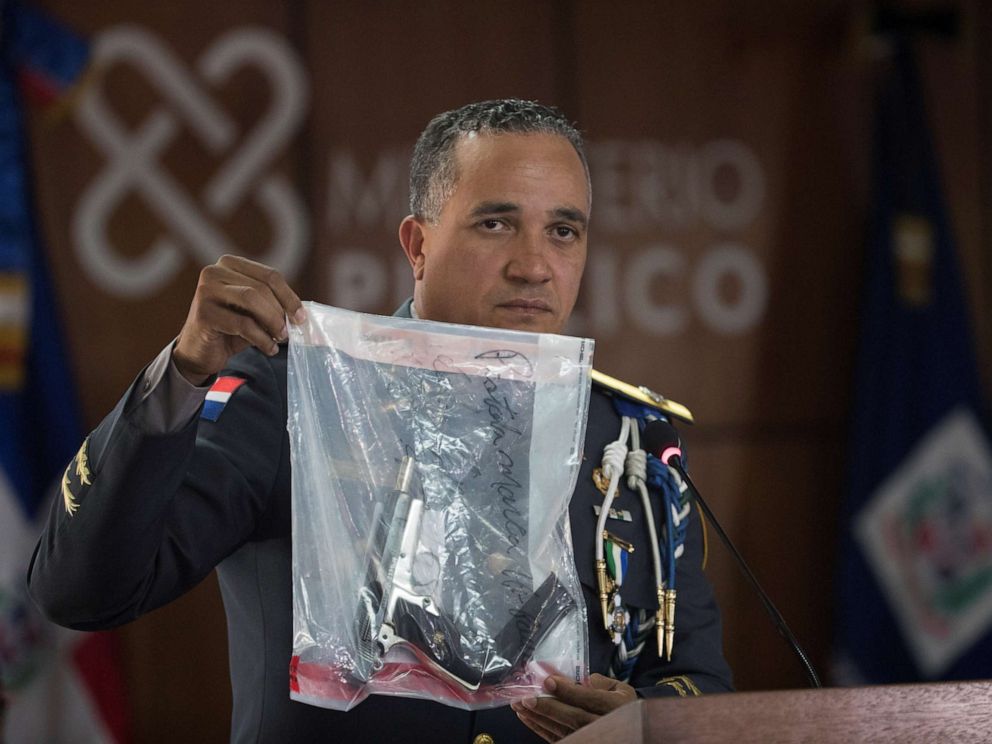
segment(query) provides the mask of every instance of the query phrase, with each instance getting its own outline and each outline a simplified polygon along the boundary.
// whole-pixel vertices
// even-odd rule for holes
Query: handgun
[[[501,630],[470,658],[463,645],[463,634],[453,620],[443,613],[435,600],[421,591],[414,582],[413,567],[420,541],[420,533],[425,507],[422,496],[411,492],[412,458],[403,459],[395,491],[395,502],[381,553],[381,559],[376,566],[374,545],[382,540],[374,525],[369,543],[370,563],[365,585],[361,588],[357,622],[359,645],[354,676],[366,682],[382,664],[382,659],[394,646],[404,645],[429,669],[472,692],[482,685],[498,683],[527,662],[540,642],[576,604],[553,571],[522,606],[515,611]]]

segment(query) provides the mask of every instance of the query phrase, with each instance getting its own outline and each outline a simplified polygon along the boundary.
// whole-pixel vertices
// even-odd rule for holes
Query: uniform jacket
[[[292,651],[292,592],[289,443],[286,428],[286,346],[273,359],[251,349],[232,358],[224,374],[245,378],[215,423],[196,417],[178,432],[162,435],[145,434],[131,419],[136,383],[88,439],[84,448],[88,477],[70,462],[68,486],[76,507],[71,517],[59,493],[29,568],[29,588],[36,602],[55,623],[81,630],[107,629],[126,623],[182,595],[216,568],[227,616],[233,701],[232,742],[374,741],[469,741],[486,732],[498,743],[541,741],[520,723],[509,707],[472,712],[418,700],[373,695],[349,712],[332,711],[289,700],[289,668]],[[720,617],[709,584],[701,570],[701,527],[693,509],[684,556],[679,560],[675,651],[670,664],[658,659],[653,632],[630,680],[642,697],[731,690],[730,672],[722,656]],[[593,562],[595,519],[593,505],[603,501],[591,478],[606,443],[616,438],[621,424],[607,392],[593,386],[583,462],[569,510],[573,543],[589,619],[590,671],[606,673],[614,647],[602,628]],[[657,608],[646,526],[640,516],[640,499],[625,488],[615,506],[632,511],[633,522],[611,522],[610,530],[635,545],[623,591],[627,605]]]

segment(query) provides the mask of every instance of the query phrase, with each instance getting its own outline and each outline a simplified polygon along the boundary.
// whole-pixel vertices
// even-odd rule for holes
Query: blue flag
[[[26,595],[26,571],[44,514],[45,501],[80,445],[83,429],[56,308],[56,301],[34,220],[21,97],[26,93],[41,103],[53,103],[80,76],[88,57],[88,44],[56,21],[19,1],[0,0],[0,275],[0,684],[5,708],[0,741],[123,741],[126,737],[124,709],[110,635],[72,633],[46,623]]]
[[[32,214],[19,89],[24,84],[36,90],[44,79],[47,91],[76,77],[86,60],[86,47],[80,39],[74,45],[53,44],[51,21],[14,3],[5,2],[2,17],[4,61],[0,82],[0,427],[0,461],[26,517],[33,518],[45,489],[79,446],[82,428],[55,310],[54,299]],[[59,59],[53,59],[52,47],[72,47]]]
[[[897,40],[892,61],[880,90],[875,135],[874,212],[867,254],[848,481],[839,566],[836,647],[838,683],[879,683],[988,677],[992,648],[992,459],[983,420],[984,410],[968,310],[926,120],[921,85],[909,42]]]

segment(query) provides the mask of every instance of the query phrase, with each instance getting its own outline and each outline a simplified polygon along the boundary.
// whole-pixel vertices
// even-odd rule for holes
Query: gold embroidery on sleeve
[[[687,675],[680,675],[661,679],[657,682],[655,686],[666,684],[673,688],[678,693],[680,697],[695,696],[700,696],[702,693]]]
[[[61,483],[61,488],[65,509],[69,516],[73,516],[80,506],[70,488],[70,471],[75,461],[75,472],[81,486],[87,486],[92,484],[92,474],[88,466],[88,456],[87,452],[88,436],[81,446],[74,459],[66,468]]]

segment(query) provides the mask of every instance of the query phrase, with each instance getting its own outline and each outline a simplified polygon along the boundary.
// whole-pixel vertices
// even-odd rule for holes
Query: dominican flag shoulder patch
[[[219,418],[229,400],[236,390],[247,381],[243,378],[230,376],[217,377],[206,396],[201,413],[201,419],[216,422]]]

